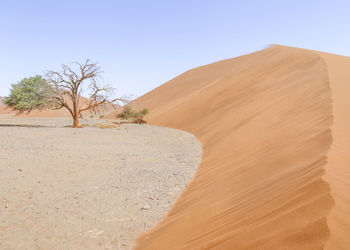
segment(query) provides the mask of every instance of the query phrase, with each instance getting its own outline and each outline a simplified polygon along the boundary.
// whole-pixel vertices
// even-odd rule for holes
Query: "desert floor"
[[[76,129],[66,127],[72,121],[64,118],[51,119],[39,118],[7,118],[3,116],[0,121],[0,249],[130,249],[135,238],[152,227],[163,217],[192,178],[200,161],[201,153],[201,145],[193,135],[178,130],[146,125],[123,125],[110,129],[91,127]],[[41,125],[41,127],[22,125]]]

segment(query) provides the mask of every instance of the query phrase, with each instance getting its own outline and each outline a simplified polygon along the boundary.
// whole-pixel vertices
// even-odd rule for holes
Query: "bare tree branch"
[[[65,107],[70,112],[74,120],[73,127],[78,127],[79,125],[78,117],[85,111],[91,111],[96,112],[101,105],[108,104],[115,108],[115,105],[119,104],[120,102],[125,103],[129,100],[127,97],[115,98],[111,98],[113,95],[113,88],[107,85],[99,85],[98,81],[101,77],[102,72],[100,67],[97,63],[93,63],[88,59],[83,63],[75,62],[72,64],[76,66],[77,70],[63,63],[61,72],[53,71],[48,71],[46,75],[47,80],[52,86],[57,104],[54,108],[57,109]],[[85,92],[88,89],[90,92],[85,100],[86,103],[82,104],[80,103],[81,97]],[[66,99],[70,99],[71,105],[67,103]]]

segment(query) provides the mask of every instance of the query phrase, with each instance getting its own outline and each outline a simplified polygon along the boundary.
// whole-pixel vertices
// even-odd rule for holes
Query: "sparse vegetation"
[[[72,127],[80,127],[78,118],[82,116],[82,112],[86,111],[95,112],[104,104],[109,104],[113,106],[121,102],[126,104],[128,97],[112,98],[113,92],[113,88],[107,85],[101,85],[97,82],[101,77],[102,72],[97,63],[91,63],[88,59],[83,64],[76,62],[73,64],[76,68],[66,65],[62,65],[61,71],[48,71],[45,78],[41,76],[37,76],[24,79],[18,83],[12,85],[11,94],[5,100],[5,104],[17,111],[19,115],[24,112],[30,112],[33,110],[41,110],[46,108],[57,109],[66,108],[70,113],[73,119],[73,123]],[[87,96],[85,99],[81,96]]]
[[[49,107],[54,108],[57,103],[53,101],[54,91],[44,78],[38,75],[33,77],[25,78],[16,84],[12,84],[11,94],[7,97],[4,98],[4,103],[10,107],[18,111],[18,114],[31,111],[35,109],[37,110],[41,110]]]
[[[148,109],[143,109],[138,111],[134,110],[131,106],[125,106],[122,112],[116,116],[119,118],[127,120],[130,120],[135,123],[142,124],[147,122],[144,120],[144,116],[148,114],[149,113]]]
[[[93,127],[104,128],[104,129],[109,128],[118,128],[121,126],[118,124],[109,124],[101,123],[97,123],[93,125]]]

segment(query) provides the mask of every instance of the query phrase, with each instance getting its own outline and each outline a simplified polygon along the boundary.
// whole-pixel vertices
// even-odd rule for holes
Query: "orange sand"
[[[204,66],[188,71],[136,100],[134,106],[150,108],[149,120],[151,124],[177,128],[191,132],[199,138],[203,146],[202,162],[195,177],[164,220],[155,228],[138,239],[136,249],[306,249],[350,249],[350,158],[349,154],[350,138],[350,58],[280,46],[273,46],[265,50]]]
[[[325,180],[329,183],[332,197],[335,203],[331,211],[327,216],[327,220],[330,233],[330,237],[326,244],[325,249],[350,249],[350,151],[349,153],[350,145],[350,63],[350,58],[331,54],[321,53],[322,58],[326,61],[332,91],[333,109],[333,124],[331,128],[333,140],[331,148],[328,154],[328,163],[325,168],[326,170]]]

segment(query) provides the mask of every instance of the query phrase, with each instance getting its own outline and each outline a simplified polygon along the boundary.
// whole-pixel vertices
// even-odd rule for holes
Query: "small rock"
[[[146,204],[140,208],[143,210],[149,210],[150,209],[150,205]]]

